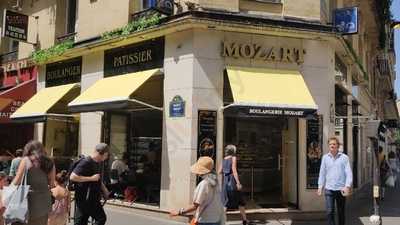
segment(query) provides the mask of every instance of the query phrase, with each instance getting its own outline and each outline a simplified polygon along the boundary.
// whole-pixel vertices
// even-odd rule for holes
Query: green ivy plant
[[[73,47],[74,40],[67,40],[46,49],[37,50],[32,53],[31,57],[33,61],[37,64],[42,64],[49,60],[50,58],[61,55],[67,50]]]
[[[129,23],[123,27],[115,29],[110,31],[104,32],[100,37],[104,40],[113,39],[113,38],[126,36],[134,32],[143,30],[145,29],[159,24],[162,17],[160,14],[153,14],[152,16],[148,17],[143,17],[137,20],[133,21]]]
[[[364,79],[368,81],[369,79],[369,77],[367,73],[364,68],[363,64],[358,56],[352,46],[348,40],[344,39],[344,41],[347,47],[355,59],[357,65],[358,65],[362,72],[364,77]]]
[[[391,13],[390,8],[391,5],[393,0],[375,0],[377,13],[378,17],[378,20],[380,24],[379,31],[379,45],[381,49],[385,49],[386,45],[387,34],[386,32],[385,25],[390,24],[392,20],[393,16]]]

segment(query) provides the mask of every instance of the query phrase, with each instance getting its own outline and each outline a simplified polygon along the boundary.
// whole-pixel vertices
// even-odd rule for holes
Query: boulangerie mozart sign
[[[26,15],[12,11],[8,10],[4,10],[3,27],[3,31],[2,35],[6,37],[8,37],[16,39],[23,41],[27,41],[28,35],[28,25],[29,17]]]

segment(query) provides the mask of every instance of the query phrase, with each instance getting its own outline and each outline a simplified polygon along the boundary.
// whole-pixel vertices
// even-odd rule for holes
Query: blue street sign
[[[350,8],[346,8],[336,9],[334,12],[334,24],[338,31],[343,34],[356,34],[358,31],[358,8],[356,7],[352,7]]]
[[[173,99],[170,103],[170,107],[169,111],[170,113],[170,117],[184,117],[185,115],[185,102],[182,98],[182,97],[178,95],[173,98]]]

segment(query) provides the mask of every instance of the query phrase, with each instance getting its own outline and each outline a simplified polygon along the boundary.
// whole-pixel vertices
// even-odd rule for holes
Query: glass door
[[[285,119],[277,117],[258,118],[256,117],[225,117],[225,144],[235,144],[237,147],[238,169],[240,179],[243,186],[243,191],[246,198],[248,207],[254,208],[259,207],[267,208],[272,207],[283,207],[282,185],[283,183],[282,176],[283,172],[282,137],[282,131],[285,125]]]

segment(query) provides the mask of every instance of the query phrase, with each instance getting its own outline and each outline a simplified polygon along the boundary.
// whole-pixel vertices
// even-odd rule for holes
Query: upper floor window
[[[67,7],[67,23],[66,28],[67,34],[75,33],[75,29],[77,10],[77,0],[68,0]]]

